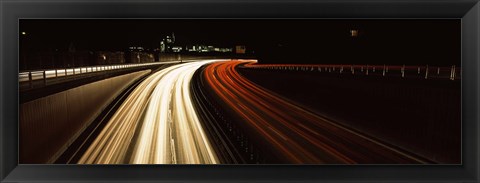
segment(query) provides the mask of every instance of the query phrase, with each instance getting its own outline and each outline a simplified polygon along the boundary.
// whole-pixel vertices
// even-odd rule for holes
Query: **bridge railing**
[[[169,62],[164,62],[142,63],[129,64],[109,65],[86,66],[82,67],[68,68],[49,69],[39,70],[25,71],[19,72],[18,79],[21,84],[30,83],[31,87],[33,81],[38,81],[38,82],[42,81],[45,83],[47,79],[60,78],[62,77],[84,75],[82,74],[101,72],[124,69],[142,67],[146,66],[159,65],[173,63],[178,63],[182,61],[173,61]]]

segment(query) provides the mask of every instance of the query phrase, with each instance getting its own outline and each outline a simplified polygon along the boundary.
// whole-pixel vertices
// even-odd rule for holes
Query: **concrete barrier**
[[[150,70],[144,70],[94,82],[24,103],[20,105],[19,114],[20,123],[19,126],[19,148],[20,164],[50,163],[54,162],[83,131],[118,95],[134,82],[152,71]]]

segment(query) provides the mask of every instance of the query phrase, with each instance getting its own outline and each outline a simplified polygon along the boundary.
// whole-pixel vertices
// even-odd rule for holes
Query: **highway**
[[[186,63],[175,65],[156,72],[141,82],[119,108],[86,151],[77,163],[82,164],[215,164],[220,162],[199,120],[198,115],[193,106],[190,91],[190,81],[195,71],[201,66],[216,61],[209,60],[203,61]]]
[[[174,65],[154,73],[141,82],[123,102],[79,160],[78,164],[204,164],[237,163],[259,163],[259,160],[268,164],[422,164],[430,161],[381,141],[357,129],[353,129],[324,117],[295,102],[262,87],[249,80],[236,70],[255,66],[256,60],[205,60]],[[238,133],[232,131],[232,125],[237,127]],[[211,103],[222,104],[215,108]],[[241,141],[245,137],[249,141]]]
[[[346,164],[369,163],[427,163],[423,160],[415,157],[360,133],[315,114],[286,99],[251,82],[237,72],[237,66],[254,63],[254,61],[231,61],[212,63],[205,67],[203,76],[208,86],[212,88],[217,98],[234,111],[235,115],[246,129],[257,136],[257,141],[263,141],[262,147],[273,155],[278,156],[281,161],[276,163],[311,164]]]

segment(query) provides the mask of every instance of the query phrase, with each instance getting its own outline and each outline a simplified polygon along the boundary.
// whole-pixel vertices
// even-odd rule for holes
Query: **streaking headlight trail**
[[[139,84],[119,108],[80,159],[78,164],[217,164],[219,160],[199,120],[198,115],[193,106],[190,91],[190,82],[195,71],[205,64],[215,62],[215,60],[202,61],[186,63],[169,67],[153,74]]]

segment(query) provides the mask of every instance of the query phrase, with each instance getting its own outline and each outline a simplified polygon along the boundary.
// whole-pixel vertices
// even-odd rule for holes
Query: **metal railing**
[[[106,71],[118,70],[123,69],[139,67],[155,65],[161,65],[163,64],[178,63],[182,61],[172,61],[170,62],[160,62],[146,63],[130,64],[108,65],[89,66],[83,67],[69,68],[51,69],[43,70],[27,71],[19,72],[19,82],[21,83],[26,82],[30,82],[38,80],[44,80],[54,78],[86,74],[88,73],[92,73]]]
[[[161,62],[143,63],[129,64],[107,65],[101,65],[80,67],[70,68],[65,68],[51,69],[28,71],[23,71],[18,73],[18,80],[21,89],[35,88],[33,86],[43,86],[47,85],[47,79],[50,82],[56,82],[61,78],[70,78],[74,76],[84,76],[85,74],[96,73],[118,70],[135,68],[156,65],[169,64],[176,63],[180,63],[183,61],[171,61],[169,62]]]
[[[260,69],[278,70],[293,71],[309,71],[333,73],[359,75],[369,75],[392,76],[398,76],[404,78],[408,78],[412,77],[428,79],[432,78],[439,79],[445,79],[456,80],[461,79],[461,68],[454,65],[449,67],[433,66],[424,65],[426,66],[420,66],[392,65],[324,65],[314,64],[310,65],[304,64],[264,64],[250,63],[243,66],[247,68]]]

